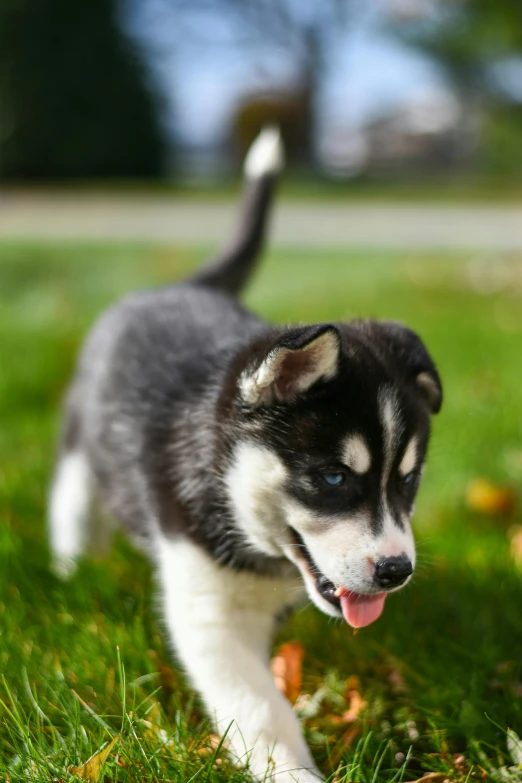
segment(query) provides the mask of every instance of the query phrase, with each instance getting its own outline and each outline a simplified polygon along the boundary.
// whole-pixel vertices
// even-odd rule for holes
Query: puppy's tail
[[[216,288],[233,295],[238,295],[246,283],[252,272],[263,246],[273,193],[276,182],[284,163],[284,151],[279,130],[274,127],[266,127],[253,143],[247,154],[244,165],[245,185],[240,220],[234,237],[217,258],[204,267],[191,278],[191,282]]]

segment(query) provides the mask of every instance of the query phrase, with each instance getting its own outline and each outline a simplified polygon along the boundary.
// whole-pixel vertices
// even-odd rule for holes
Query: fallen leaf
[[[220,743],[220,738],[214,734],[210,734],[204,741],[202,745],[197,750],[198,755],[203,757],[209,755],[214,754]]]
[[[341,781],[346,780],[346,773],[345,775],[346,768],[343,764],[339,764],[337,768],[333,778],[332,777],[331,783],[341,783]]]
[[[469,510],[485,515],[492,516],[509,516],[513,511],[516,504],[516,493],[512,487],[505,485],[496,485],[486,478],[475,478],[469,482],[466,491],[466,504]]]
[[[367,705],[360,693],[356,690],[351,690],[349,693],[349,709],[343,713],[342,720],[345,723],[353,723],[357,718],[362,710],[366,708]]]
[[[292,641],[286,643],[281,646],[272,660],[272,671],[276,685],[291,703],[295,703],[301,691],[302,681],[302,662],[304,654],[304,647],[299,641]]]
[[[470,764],[464,755],[457,753],[453,753],[453,761],[457,778],[461,779],[468,780],[472,777],[477,777],[472,772],[472,768]]]
[[[350,675],[346,680],[344,689],[345,699],[347,700],[349,699],[349,695],[352,690],[361,691],[361,684],[359,679],[357,675]]]
[[[69,770],[72,774],[91,783],[97,783],[105,763],[113,749],[120,739],[120,735],[117,735],[104,747],[91,756],[84,765],[72,767]]]

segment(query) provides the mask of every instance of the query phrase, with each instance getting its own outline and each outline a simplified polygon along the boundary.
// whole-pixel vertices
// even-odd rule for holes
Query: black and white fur
[[[268,663],[271,637],[278,614],[303,600],[304,591],[326,614],[341,617],[339,591],[350,591],[362,599],[388,591],[405,582],[416,561],[410,519],[428,444],[430,414],[440,409],[441,389],[438,374],[419,337],[398,323],[358,322],[275,328],[246,310],[234,299],[250,275],[262,243],[272,192],[284,157],[277,132],[269,128],[254,143],[245,163],[246,191],[238,236],[218,259],[184,283],[129,295],[101,317],[85,344],[66,402],[62,437],[50,501],[50,535],[55,571],[68,577],[88,543],[106,543],[110,527],[94,526],[91,513],[93,496],[149,551],[157,570],[167,627],[178,655],[220,732],[230,727],[226,741],[234,757],[248,764],[255,779],[305,782],[321,780],[291,707],[274,685]],[[395,563],[408,568],[394,576]]]

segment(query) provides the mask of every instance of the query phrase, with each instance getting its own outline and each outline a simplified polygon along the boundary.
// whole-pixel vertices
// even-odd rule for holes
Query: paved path
[[[277,246],[346,247],[401,249],[431,249],[435,248],[522,251],[522,205],[464,205],[365,203],[348,200],[344,202],[282,202],[277,205],[271,241]],[[170,195],[67,193],[7,192],[0,192],[0,238],[138,240],[151,240],[187,244],[215,244],[228,237],[234,221],[236,205],[234,201],[216,201],[178,197]]]

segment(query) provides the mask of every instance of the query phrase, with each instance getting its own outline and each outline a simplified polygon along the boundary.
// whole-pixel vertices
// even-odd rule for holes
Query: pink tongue
[[[369,625],[379,618],[383,610],[386,594],[363,595],[347,591],[343,591],[339,597],[343,614],[346,621],[349,625],[355,628],[360,628]]]

